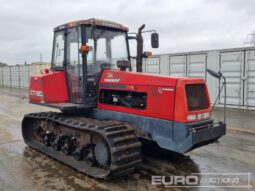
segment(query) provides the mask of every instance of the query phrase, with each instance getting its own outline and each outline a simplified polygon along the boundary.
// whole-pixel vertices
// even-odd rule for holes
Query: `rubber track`
[[[43,112],[39,113],[33,113],[25,115],[22,122],[22,133],[25,143],[33,148],[42,152],[47,155],[60,161],[86,174],[95,178],[104,179],[110,179],[125,175],[130,173],[134,171],[137,166],[141,161],[141,143],[136,136],[133,128],[121,122],[115,121],[100,120],[77,116],[60,113],[52,112]],[[76,161],[72,156],[68,156],[64,155],[61,151],[56,151],[51,147],[47,147],[43,145],[43,144],[33,140],[33,124],[43,120],[44,120],[62,125],[68,128],[76,129],[85,130],[84,133],[89,132],[100,134],[108,143],[110,148],[111,154],[111,164],[109,170],[104,170],[97,167],[91,167],[87,165],[85,161]]]

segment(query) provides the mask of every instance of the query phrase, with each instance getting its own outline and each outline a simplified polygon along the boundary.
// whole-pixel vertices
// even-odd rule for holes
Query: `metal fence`
[[[50,68],[50,64],[48,63],[33,63],[35,64],[21,65],[17,65],[0,67],[0,87],[22,88],[28,88],[29,86],[30,76],[40,74],[42,70]]]

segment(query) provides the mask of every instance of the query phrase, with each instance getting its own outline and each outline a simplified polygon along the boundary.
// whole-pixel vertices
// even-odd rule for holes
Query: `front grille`
[[[209,107],[207,98],[206,93],[206,91],[205,84],[188,84],[185,86],[186,92],[186,94],[188,102],[188,107],[189,111],[199,110],[206,109]]]

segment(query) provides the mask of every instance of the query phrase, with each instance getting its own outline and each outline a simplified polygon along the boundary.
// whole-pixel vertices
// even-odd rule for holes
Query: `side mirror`
[[[152,33],[151,36],[151,44],[152,48],[158,48],[159,46],[159,34],[155,32],[156,33]]]

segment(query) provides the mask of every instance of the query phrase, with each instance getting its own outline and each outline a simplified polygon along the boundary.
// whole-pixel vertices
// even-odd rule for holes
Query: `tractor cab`
[[[62,25],[54,29],[54,37],[52,59],[52,65],[51,69],[57,71],[61,70],[65,72],[69,100],[71,103],[84,104],[89,103],[89,105],[96,105],[98,85],[101,73],[104,69],[118,69],[117,63],[123,62],[126,66],[129,62],[129,53],[127,39],[127,28],[119,24],[107,21],[94,19],[89,19],[91,20],[79,21]]]
[[[136,64],[137,72],[142,72],[142,60],[150,54],[143,51],[143,40],[142,33],[147,32],[153,32],[151,36],[151,44],[153,48],[158,48],[158,35],[155,30],[143,31],[145,24],[138,29],[138,33],[132,33],[128,35],[128,28],[116,23],[108,21],[96,19],[89,19],[69,23],[59,26],[54,29],[54,35],[51,70],[44,70],[42,75],[36,75],[31,77],[30,86],[30,103],[39,104],[64,110],[81,109],[89,109],[97,106],[99,85],[100,79],[104,70],[117,70],[126,71],[131,70],[129,47],[128,40],[137,40],[137,49]],[[130,36],[132,34],[135,36]]]

